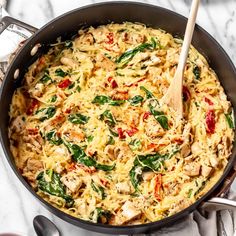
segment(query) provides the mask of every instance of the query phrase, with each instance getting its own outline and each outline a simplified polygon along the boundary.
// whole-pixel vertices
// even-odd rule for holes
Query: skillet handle
[[[232,184],[235,179],[236,175],[236,164],[235,162],[232,168],[229,173],[225,179],[223,184],[222,185],[217,191],[217,192],[213,195],[217,197],[213,197],[202,204],[199,208],[201,210],[208,210],[206,211],[213,210],[225,210],[223,209],[232,210],[236,210],[236,201],[225,198],[227,195]]]
[[[16,25],[23,28],[27,30],[31,33],[34,34],[37,30],[38,29],[30,25],[16,19],[8,16],[6,16],[4,17],[0,20],[0,35],[8,26],[12,25]]]
[[[236,210],[236,201],[227,199],[225,198],[215,197],[208,200],[208,201],[203,203],[200,207],[199,209],[205,211],[210,211],[227,210]]]

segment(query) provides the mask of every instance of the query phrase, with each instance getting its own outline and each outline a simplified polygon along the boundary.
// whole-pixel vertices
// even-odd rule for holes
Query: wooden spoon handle
[[[189,49],[191,43],[195,25],[198,9],[199,8],[200,0],[193,0],[191,7],[190,14],[188,20],[186,29],[183,43],[180,56],[177,70],[182,71],[183,73],[185,66],[188,55]]]

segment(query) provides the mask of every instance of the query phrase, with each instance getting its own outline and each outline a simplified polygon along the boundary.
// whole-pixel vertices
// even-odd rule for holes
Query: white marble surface
[[[100,235],[77,228],[61,220],[44,209],[37,200],[33,198],[31,194],[26,190],[16,177],[10,168],[0,149],[0,233],[5,232],[17,232],[24,235],[35,236],[33,228],[32,221],[34,217],[39,214],[43,214],[52,220],[60,229],[63,236],[70,236],[79,235],[83,236],[92,235]],[[211,34],[215,37],[218,42],[222,45],[233,61],[236,65],[236,0],[203,0],[200,8],[197,22]],[[65,12],[75,8],[99,1],[89,0],[32,0],[11,0],[9,7],[9,13],[13,16],[37,27],[40,27],[55,17]],[[147,0],[140,2],[145,2],[155,4],[175,11],[183,15],[187,16],[189,11],[191,0]]]

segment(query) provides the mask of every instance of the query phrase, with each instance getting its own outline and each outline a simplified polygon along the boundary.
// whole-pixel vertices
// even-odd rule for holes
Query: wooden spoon
[[[162,105],[166,104],[171,107],[176,111],[178,119],[183,117],[183,101],[182,97],[183,81],[184,72],[187,59],[190,46],[192,39],[197,14],[199,6],[200,0],[193,0],[188,20],[184,38],[183,45],[182,47],[178,65],[173,79],[167,91],[167,92],[160,101]]]

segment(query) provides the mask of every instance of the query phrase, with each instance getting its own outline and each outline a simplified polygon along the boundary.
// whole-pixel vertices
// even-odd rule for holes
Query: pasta
[[[59,38],[55,44],[51,45],[49,51],[32,64],[25,75],[23,83],[14,93],[10,110],[9,138],[13,155],[18,169],[39,195],[54,206],[71,215],[84,220],[115,225],[141,224],[156,221],[174,214],[191,205],[211,188],[221,176],[231,152],[234,135],[234,122],[231,106],[214,72],[209,66],[206,59],[191,45],[184,75],[183,97],[184,111],[184,119],[177,121],[175,117],[175,111],[166,105],[160,106],[159,101],[167,90],[177,66],[182,40],[176,38],[162,30],[150,28],[138,23],[126,22],[122,24],[114,23],[93,28],[81,29],[72,40],[63,41]]]

